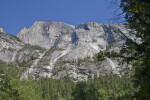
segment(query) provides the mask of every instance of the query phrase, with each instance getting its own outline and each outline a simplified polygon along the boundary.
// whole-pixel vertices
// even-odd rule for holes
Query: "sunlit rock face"
[[[5,33],[5,32],[1,26],[0,28],[0,32]]]
[[[38,21],[34,23],[31,28],[28,29],[24,28],[21,30],[17,36],[23,41],[26,43],[28,43],[34,45],[38,45],[42,47],[44,47],[48,49],[49,49],[55,45],[62,47],[65,45],[63,44],[57,44],[60,42],[69,43],[71,40],[71,34],[73,34],[75,27],[71,25],[60,22],[52,21]]]
[[[94,22],[89,22],[82,24],[79,25],[75,27],[75,26],[67,24],[61,22],[51,21],[38,21],[34,23],[31,28],[27,29],[28,28],[23,28],[17,35],[23,42],[28,43],[32,45],[38,45],[47,49],[54,47],[58,49],[65,49],[67,53],[64,55],[66,60],[76,60],[80,58],[82,59],[89,56],[90,57],[94,56],[97,53],[101,50],[106,50],[107,46],[112,43],[115,39],[118,39],[122,37],[118,35],[120,34],[115,34],[113,31],[115,27],[116,29],[117,24],[102,24]]]
[[[125,42],[125,38],[121,34],[116,32],[118,29],[127,33],[129,32],[126,29],[124,24],[104,24],[93,22],[89,22],[81,24],[77,26],[70,25],[62,22],[52,21],[37,21],[29,28],[24,28],[18,33],[17,37],[6,34],[0,34],[0,59],[8,63],[11,62],[20,66],[26,67],[22,75],[22,78],[26,78],[30,75],[34,77],[34,78],[39,77],[49,77],[57,79],[62,78],[66,76],[73,77],[71,78],[82,80],[86,80],[90,77],[96,76],[103,75],[107,73],[111,73],[111,72],[120,74],[125,72],[125,70],[129,68],[124,65],[122,66],[118,64],[118,60],[108,58],[104,61],[100,63],[95,61],[95,55],[101,51],[112,51],[119,52]],[[12,38],[14,39],[9,39]]]

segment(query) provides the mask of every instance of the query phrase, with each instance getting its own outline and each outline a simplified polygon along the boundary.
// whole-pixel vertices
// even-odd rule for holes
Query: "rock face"
[[[38,45],[47,49],[54,47],[58,49],[64,49],[66,54],[62,55],[65,57],[62,59],[67,60],[73,60],[82,59],[88,57],[92,57],[96,54],[101,50],[106,50],[107,46],[110,44],[115,40],[121,38],[120,34],[116,34],[112,31],[120,25],[114,24],[107,25],[94,22],[90,22],[78,25],[77,27],[60,22],[50,21],[38,21],[34,23],[31,28],[27,29],[28,28],[23,28],[19,33],[17,36],[21,40],[26,43],[28,43],[32,45]]]
[[[38,21],[34,23],[31,28],[27,29],[28,28],[23,28],[19,33],[17,36],[24,42],[27,43],[34,45],[40,45],[38,46],[44,47],[48,49],[49,49],[55,45],[56,45],[59,40],[60,42],[59,38],[64,39],[61,41],[68,42],[69,42],[69,40],[65,38],[69,38],[67,37],[72,34],[75,28],[74,26],[60,22],[48,21]]]
[[[0,28],[0,32],[5,33],[5,32],[1,26]]]
[[[124,24],[102,24],[94,22],[89,22],[81,24],[75,27],[75,26],[60,22],[52,21],[37,21],[28,29],[24,28],[18,33],[17,38],[13,36],[6,34],[0,34],[0,60],[7,62],[12,62],[26,68],[22,75],[22,78],[28,77],[29,74],[36,78],[39,77],[51,77],[57,79],[67,76],[74,78],[72,79],[86,80],[90,77],[102,75],[106,74],[111,72],[121,74],[119,73],[124,73],[126,69],[132,66],[128,67],[124,65],[122,66],[118,65],[117,60],[108,58],[104,61],[100,63],[95,61],[95,55],[101,51],[113,51],[119,52],[122,46],[125,42],[125,38],[119,33],[114,32],[118,29],[127,33],[129,32],[126,29]],[[6,40],[13,37],[13,39]],[[5,58],[1,57],[4,56]]]

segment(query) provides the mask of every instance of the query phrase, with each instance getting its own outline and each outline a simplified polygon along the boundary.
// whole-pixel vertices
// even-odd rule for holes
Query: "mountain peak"
[[[18,33],[17,37],[24,42],[33,45],[38,45],[47,49],[50,49],[51,47],[64,48],[62,49],[67,48],[68,45],[74,46],[76,44],[84,44],[88,42],[93,43],[100,46],[94,46],[98,49],[95,50],[106,49],[107,43],[109,41],[110,41],[109,44],[113,39],[113,37],[107,36],[113,34],[107,25],[106,26],[106,30],[110,30],[109,31],[105,31],[105,24],[103,24],[95,22],[88,22],[80,24],[77,26],[76,27],[72,25],[57,21],[36,21],[29,29],[25,28],[24,28]],[[103,37],[103,34],[105,38],[100,38],[103,40],[100,40],[101,39],[97,37]],[[113,29],[113,27],[110,23],[110,25]],[[108,41],[105,41],[106,37]],[[96,42],[91,42],[93,41],[98,41]],[[103,41],[104,43],[101,42]],[[97,38],[98,40],[96,40]],[[93,49],[93,46],[92,47]]]
[[[58,21],[35,21],[33,25],[33,26],[36,25],[43,25],[41,24],[48,25],[65,25],[70,26],[74,28],[75,26],[62,22]]]
[[[38,45],[40,46],[48,49],[52,47],[56,44],[58,43],[59,39],[58,37],[64,36],[66,34],[70,33],[70,34],[74,32],[75,28],[75,26],[67,24],[62,22],[54,21],[37,21],[32,25],[33,26],[28,29],[25,28],[20,31],[17,36],[18,37],[24,42],[27,43],[34,45]]]
[[[80,24],[75,28],[79,29],[82,28],[86,30],[92,30],[90,29],[100,28],[103,24],[95,22],[87,22],[85,23]]]
[[[22,73],[22,78],[28,77],[28,75],[34,76],[45,77],[50,77],[56,79],[67,76],[72,77],[79,80],[87,80],[88,76],[95,75],[99,76],[110,72],[117,73],[121,73],[125,68],[124,66],[120,66],[116,60],[109,58],[104,61],[99,65],[95,62],[95,56],[101,51],[112,51],[119,52],[125,42],[123,38],[122,34],[115,32],[116,28],[124,32],[126,31],[123,24],[117,25],[119,24],[104,24],[93,22],[89,22],[81,24],[77,26],[70,25],[62,22],[54,21],[37,21],[29,28],[23,28],[16,37],[8,34],[0,34],[0,60],[7,62],[12,62],[18,64],[22,67],[29,67]],[[25,65],[19,63],[24,63],[25,61]]]
[[[5,33],[5,32],[1,26],[0,28],[0,32]]]

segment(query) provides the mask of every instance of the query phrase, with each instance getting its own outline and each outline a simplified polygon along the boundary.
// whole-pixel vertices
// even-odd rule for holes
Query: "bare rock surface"
[[[5,32],[1,26],[0,28],[0,32],[5,33]]]
[[[7,63],[12,62],[20,66],[25,69],[23,73],[21,78],[25,78],[30,75],[35,78],[42,77],[49,77],[57,79],[62,78],[66,76],[72,77],[74,79],[82,80],[86,80],[91,77],[102,75],[113,72],[118,74],[125,73],[125,71],[131,67],[131,66],[128,67],[124,65],[119,65],[119,63],[116,59],[112,59],[108,58],[104,61],[100,63],[95,61],[95,56],[101,51],[112,51],[119,52],[125,42],[125,37],[121,34],[116,32],[117,28],[118,29],[128,34],[128,30],[126,29],[124,24],[104,24],[93,22],[89,22],[81,24],[77,26],[70,25],[62,22],[52,21],[37,21],[29,28],[23,28],[18,34],[17,36],[18,37],[3,33],[0,33],[0,60],[7,62]]]

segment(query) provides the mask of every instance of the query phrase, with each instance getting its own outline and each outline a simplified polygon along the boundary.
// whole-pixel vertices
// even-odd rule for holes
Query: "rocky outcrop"
[[[27,43],[34,45],[38,45],[42,47],[44,47],[48,49],[49,49],[58,43],[58,41],[62,41],[66,43],[69,42],[71,42],[67,39],[70,34],[71,36],[71,32],[72,34],[75,28],[74,26],[60,22],[50,21],[38,21],[34,23],[31,28],[27,29],[28,28],[23,28],[19,33],[17,36],[18,37],[24,42]],[[68,44],[59,44],[59,46],[63,46]],[[59,40],[60,39],[62,40]]]
[[[116,26],[121,26],[118,24],[102,24],[94,22],[90,22],[78,25],[77,27],[72,26],[74,25],[69,25],[61,22],[49,21],[38,21],[34,23],[31,28],[27,29],[25,28],[21,30],[17,36],[19,38],[24,42],[33,45],[38,45],[47,49],[49,49],[53,47],[58,49],[62,49],[67,50],[64,52],[68,52],[62,57],[65,57],[61,59],[68,60],[73,60],[82,59],[88,57],[92,57],[96,54],[101,50],[106,50],[106,49],[113,41],[118,39],[122,39],[122,36],[113,32],[116,28],[119,28]]]
[[[0,32],[5,33],[5,32],[1,26],[0,28]]]
[[[20,42],[18,38],[15,36],[13,36],[9,34],[4,33],[0,33],[0,60],[2,60],[8,63],[11,62],[13,62],[16,55],[16,52],[20,49],[21,49],[24,44],[25,43]]]
[[[36,78],[39,77],[51,77],[57,79],[67,76],[74,78],[72,79],[86,80],[90,77],[92,77],[106,74],[111,72],[120,74],[125,72],[131,66],[127,67],[124,65],[119,65],[117,60],[108,58],[104,61],[100,63],[95,61],[95,55],[101,51],[112,51],[119,52],[125,42],[125,38],[120,33],[116,33],[117,28],[118,30],[129,32],[126,29],[124,24],[102,24],[94,22],[89,22],[81,24],[75,27],[75,26],[60,22],[52,21],[37,21],[28,29],[24,28],[18,33],[17,37],[6,34],[0,34],[1,41],[0,48],[0,60],[7,62],[12,62],[21,66],[25,69],[22,75],[22,78],[28,77],[30,75]],[[14,39],[8,39],[12,37]]]

